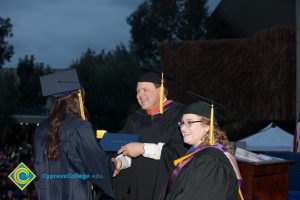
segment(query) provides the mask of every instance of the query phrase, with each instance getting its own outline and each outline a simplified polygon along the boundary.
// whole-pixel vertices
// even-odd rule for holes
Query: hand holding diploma
[[[135,158],[139,156],[144,154],[144,143],[136,142],[132,142],[127,144],[126,145],[121,147],[118,152],[118,154],[123,154],[121,155],[128,156],[134,158]]]

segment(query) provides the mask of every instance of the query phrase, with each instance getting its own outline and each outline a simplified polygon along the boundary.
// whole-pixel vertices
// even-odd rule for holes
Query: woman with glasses
[[[165,195],[161,194],[168,200],[192,200],[196,199],[207,200],[239,200],[243,198],[240,186],[242,182],[238,167],[233,156],[233,149],[228,140],[226,135],[219,127],[211,114],[213,114],[213,109],[211,109],[211,105],[205,102],[198,102],[186,107],[183,114],[181,121],[178,123],[185,143],[192,146],[185,156],[174,161],[175,169],[170,177]]]

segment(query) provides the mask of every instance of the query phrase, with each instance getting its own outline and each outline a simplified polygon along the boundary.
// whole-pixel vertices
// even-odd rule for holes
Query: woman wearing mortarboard
[[[185,156],[174,161],[174,165],[177,166],[170,177],[166,192],[161,195],[161,199],[172,200],[194,200],[198,199],[205,200],[244,200],[241,188],[242,184],[242,181],[236,161],[233,155],[233,149],[228,140],[226,135],[219,127],[214,119],[214,108],[207,102],[201,101],[187,106],[183,113],[182,119],[179,124],[185,143],[192,145],[192,146]]]
[[[40,124],[36,131],[34,142],[34,166],[37,177],[35,181],[35,186],[39,199],[44,200],[60,200],[77,199],[79,200],[92,199],[92,186],[100,189],[105,197],[105,199],[115,199],[112,189],[112,163],[108,157],[98,144],[91,124],[86,120],[83,103],[83,93],[80,86],[77,75],[76,70],[68,70],[40,77],[43,96],[55,96],[54,103],[47,119]]]

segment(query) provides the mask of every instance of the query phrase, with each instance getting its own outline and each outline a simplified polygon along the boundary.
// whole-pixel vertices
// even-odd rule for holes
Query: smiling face
[[[153,83],[147,82],[138,82],[136,90],[137,91],[137,95],[136,95],[138,102],[142,109],[149,111],[155,109],[156,109],[159,107],[160,95],[160,90],[159,86],[157,89]]]
[[[203,118],[201,116],[194,114],[184,114],[181,121],[184,123],[180,128],[183,136],[184,142],[195,147],[202,143],[203,139],[206,137],[208,137],[209,126],[207,123],[203,122]]]

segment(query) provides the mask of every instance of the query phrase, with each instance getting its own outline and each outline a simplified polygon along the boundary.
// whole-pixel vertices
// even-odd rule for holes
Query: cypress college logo
[[[22,161],[8,176],[21,190],[25,189],[36,177],[36,176]]]

